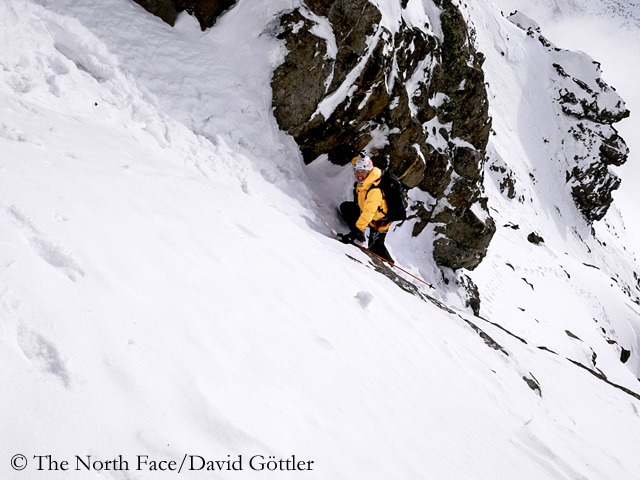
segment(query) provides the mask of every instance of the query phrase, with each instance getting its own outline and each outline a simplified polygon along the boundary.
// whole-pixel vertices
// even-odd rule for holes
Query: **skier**
[[[376,188],[380,182],[382,172],[379,168],[374,166],[370,157],[361,155],[352,159],[356,181],[354,192],[354,201],[343,202],[340,206],[340,213],[350,229],[350,234],[340,235],[341,240],[345,243],[352,243],[356,241],[365,241],[364,232],[369,226],[369,236],[368,247],[370,251],[390,262],[394,263],[385,245],[385,238],[392,222],[385,219],[388,209],[384,196],[380,188]]]

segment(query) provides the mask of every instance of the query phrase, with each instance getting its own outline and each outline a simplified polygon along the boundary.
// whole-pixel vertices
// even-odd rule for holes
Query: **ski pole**
[[[412,274],[406,270],[378,255],[367,248],[360,245],[354,242],[351,243],[364,251],[368,252],[374,255],[392,266],[397,268],[403,272],[409,275],[413,278],[423,283],[429,287],[435,290],[435,287],[418,277]]]

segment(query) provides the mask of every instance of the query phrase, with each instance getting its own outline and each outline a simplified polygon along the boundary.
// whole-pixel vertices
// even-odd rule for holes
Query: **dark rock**
[[[534,232],[532,232],[527,236],[527,240],[531,243],[537,245],[541,243],[544,243],[544,239],[541,236]]]
[[[178,12],[185,11],[194,16],[198,20],[203,31],[214,25],[218,17],[227,10],[232,7],[237,3],[237,0],[173,0],[173,1]]]
[[[610,165],[621,166],[626,162],[628,155],[628,149],[624,140],[615,132],[609,137],[603,139],[599,149],[599,154],[600,158],[605,164]]]
[[[306,0],[306,4],[311,11],[320,16],[327,16],[330,8],[332,4],[333,4],[335,0]]]
[[[214,25],[218,17],[227,10],[236,4],[238,0],[133,0],[151,13],[157,16],[170,25],[174,26],[178,12],[186,11],[193,16],[199,21],[200,26],[203,31]]]
[[[576,140],[575,149],[579,154],[574,156],[574,164],[566,174],[566,180],[571,189],[574,201],[586,220],[591,222],[602,219],[605,215],[613,201],[612,193],[620,186],[620,180],[616,174],[609,170],[608,165],[620,166],[626,162],[628,154],[628,149],[624,141],[611,126],[599,124],[587,124],[579,122],[570,131],[572,137]]]
[[[306,123],[311,117],[326,92],[325,83],[331,72],[330,66],[324,61],[327,51],[326,41],[309,33],[314,24],[296,11],[281,16],[281,30],[278,34],[278,38],[285,40],[287,48],[291,53],[286,57],[284,62],[274,73],[271,83],[279,86],[273,89],[274,116],[278,119],[280,127],[295,136],[300,135],[302,130],[310,127]],[[302,21],[303,27],[294,33]],[[301,64],[306,65],[305,69],[299,68]]]
[[[453,167],[455,172],[459,175],[474,182],[482,181],[482,172],[480,169],[484,162],[482,151],[475,150],[465,147],[460,147],[455,150],[455,153],[453,159]]]
[[[590,221],[596,221],[602,219],[605,215],[613,200],[612,192],[619,188],[621,181],[618,176],[610,172],[606,164],[599,162],[594,162],[583,166],[574,168],[570,175],[573,185],[571,191],[574,199],[579,209],[585,218]]]
[[[555,68],[559,75],[565,78],[568,78],[569,76],[565,71],[563,67],[560,65],[556,63],[553,63],[554,68]]]
[[[353,70],[367,51],[367,38],[375,33],[378,29],[382,16],[379,10],[367,0],[335,0],[328,11],[327,17],[334,29],[336,43],[338,50],[334,65],[334,72],[332,82],[328,89],[327,94],[333,93],[344,81],[348,73]],[[368,62],[361,77],[362,85],[371,85],[376,79],[380,80],[384,71],[376,65],[376,58],[372,57],[372,61]],[[378,48],[382,45],[379,41]]]
[[[507,198],[512,199],[516,198],[516,180],[512,171],[503,163],[499,165],[494,163],[490,165],[489,169],[502,175],[499,179],[499,185],[501,193],[506,193]]]
[[[541,388],[539,384],[532,375],[531,377],[524,376],[522,377],[529,387],[530,388],[540,396],[542,396]]]
[[[478,317],[480,315],[480,311],[481,301],[478,288],[477,286],[467,275],[463,275],[460,280],[460,282],[464,288],[467,294],[467,297],[465,303],[466,306],[472,309],[474,316]]]
[[[525,277],[522,277],[522,279],[532,290],[536,290],[535,289],[532,283],[528,281]]]
[[[424,168],[424,174],[421,183],[419,184],[420,188],[426,191],[436,198],[442,198],[450,182],[453,167],[451,164],[449,155],[445,154],[431,148],[428,156],[429,160]]]
[[[622,103],[617,105],[617,108],[613,109],[601,108],[598,102],[598,92],[594,92],[588,85],[579,79],[573,78],[573,82],[578,85],[583,92],[576,94],[576,90],[561,89],[559,92],[559,98],[564,113],[579,119],[587,119],[599,123],[612,124],[620,121],[629,116],[630,112],[626,109]],[[602,86],[602,81],[598,83]]]
[[[295,137],[307,164],[325,152],[334,163],[344,164],[367,145],[376,126],[370,124],[370,118],[379,116],[389,103],[389,97],[384,84],[385,72],[391,68],[391,58],[382,54],[386,38],[381,38],[369,53],[366,49],[366,38],[378,29],[381,14],[368,0],[335,0],[329,9],[328,16],[339,23],[335,33],[338,50],[335,59],[328,58],[326,42],[310,32],[314,24],[308,20],[301,28],[290,20],[292,13],[281,17],[282,32],[278,37],[285,40],[288,50],[285,62],[275,70],[272,82],[274,114],[280,126]],[[328,113],[328,118],[317,108],[321,101],[333,93],[366,52],[369,57],[354,84],[370,87],[357,89],[352,96],[344,99]],[[349,11],[354,18],[346,19]],[[303,17],[299,11],[296,16]]]
[[[565,332],[569,337],[582,341],[581,339],[570,331],[569,330],[565,330]]]
[[[176,21],[177,13],[176,8],[172,0],[132,0],[152,14],[157,16],[169,25],[174,26]]]
[[[626,363],[630,357],[632,351],[621,348],[621,355],[620,360],[622,363]]]
[[[575,165],[567,171],[567,178],[574,201],[586,220],[592,222],[603,218],[614,200],[612,194],[620,185],[620,179],[608,169],[608,165],[620,166],[626,162],[628,155],[628,149],[625,142],[610,125],[627,117],[629,112],[620,98],[615,108],[601,108],[599,102],[601,97],[615,94],[600,78],[596,78],[596,85],[601,89],[597,93],[581,79],[571,78],[572,84],[580,87],[571,91],[567,88],[559,90],[559,99],[562,110],[566,115],[580,120],[585,119],[595,123],[578,122],[569,131],[575,141],[576,150],[580,153],[574,157]]]
[[[491,239],[496,229],[493,219],[489,218],[483,222],[469,209],[464,209],[460,211],[452,211],[450,223],[436,225],[435,232],[441,234],[434,242],[434,258],[438,265],[455,269],[464,268],[472,270],[479,264],[486,253]]]
[[[438,117],[441,123],[453,122],[452,136],[460,138],[470,143],[479,150],[484,150],[487,144],[491,127],[491,121],[488,115],[488,103],[487,94],[484,82],[484,74],[481,69],[483,57],[471,47],[468,37],[468,29],[460,10],[449,0],[442,1],[443,9],[441,20],[444,38],[441,51],[442,63],[434,68],[434,90],[444,92],[449,98],[438,112]]]

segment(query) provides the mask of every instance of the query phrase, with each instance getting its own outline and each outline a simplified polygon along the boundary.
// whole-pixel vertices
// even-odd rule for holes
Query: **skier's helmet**
[[[353,158],[351,162],[355,170],[364,170],[368,172],[373,169],[373,163],[370,157],[361,155]]]

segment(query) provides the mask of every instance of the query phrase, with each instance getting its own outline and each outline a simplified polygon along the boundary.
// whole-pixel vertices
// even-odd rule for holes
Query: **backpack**
[[[384,220],[392,222],[393,221],[401,221],[406,220],[407,216],[406,210],[407,206],[407,202],[405,197],[404,188],[402,184],[393,173],[388,170],[384,170],[378,185],[371,187],[380,189],[387,204],[388,209],[386,214]]]

